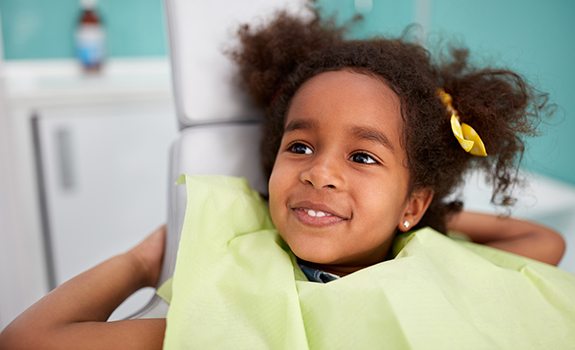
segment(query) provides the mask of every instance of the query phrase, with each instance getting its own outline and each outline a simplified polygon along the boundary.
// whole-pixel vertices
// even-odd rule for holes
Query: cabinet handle
[[[59,184],[62,191],[72,191],[76,185],[72,152],[72,136],[69,129],[61,127],[55,130],[55,139],[57,168],[59,172]]]

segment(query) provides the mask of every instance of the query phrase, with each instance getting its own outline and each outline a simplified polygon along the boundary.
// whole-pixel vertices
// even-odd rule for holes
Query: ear
[[[407,201],[406,206],[400,218],[400,222],[398,224],[398,229],[403,232],[407,232],[419,222],[425,213],[433,198],[434,194],[433,190],[429,188],[423,188],[412,191]]]

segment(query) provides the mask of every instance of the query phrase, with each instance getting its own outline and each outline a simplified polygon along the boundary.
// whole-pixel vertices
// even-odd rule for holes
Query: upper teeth
[[[306,210],[306,211],[309,216],[316,217],[324,217],[329,215],[331,215],[322,211],[317,211],[309,209]]]

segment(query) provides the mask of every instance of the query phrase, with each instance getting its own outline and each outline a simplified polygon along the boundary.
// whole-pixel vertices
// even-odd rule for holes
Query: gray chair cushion
[[[253,122],[236,122],[220,124],[200,125],[186,128],[172,146],[169,172],[168,195],[168,216],[166,245],[160,278],[158,287],[172,276],[174,271],[177,252],[186,206],[186,195],[185,186],[176,185],[176,181],[181,174],[199,175],[218,175],[239,176],[247,178],[251,185],[261,193],[267,193],[267,183],[264,178],[260,163],[259,147],[261,136],[261,124]],[[159,297],[154,296],[146,306],[129,318],[148,318],[165,316],[168,307]]]

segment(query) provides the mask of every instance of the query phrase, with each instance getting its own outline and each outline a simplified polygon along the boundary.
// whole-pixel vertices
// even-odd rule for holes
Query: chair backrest
[[[241,1],[217,0],[204,1],[196,0],[164,0],[169,31],[170,56],[176,107],[181,133],[171,150],[168,191],[168,231],[163,264],[159,284],[161,285],[173,275],[186,202],[185,187],[174,185],[180,174],[205,174],[240,176],[247,178],[251,185],[262,193],[267,193],[267,185],[260,167],[259,147],[261,136],[261,113],[250,104],[247,97],[237,85],[237,70],[226,52],[235,43],[234,36],[242,23],[257,23],[268,18],[275,11],[280,9],[295,12],[303,10],[305,0],[245,0]],[[154,297],[149,304],[129,318],[159,317],[165,314],[167,307],[158,297]]]
[[[280,9],[284,9],[291,12],[301,12],[304,8],[305,0],[212,0],[208,1],[192,0],[165,0],[165,5],[169,29],[170,55],[173,71],[174,88],[179,121],[182,128],[203,123],[225,122],[233,120],[252,120],[260,113],[250,105],[245,94],[237,88],[236,77],[237,69],[227,53],[237,41],[236,34],[241,24],[248,23],[257,24],[269,18],[272,13]]]

